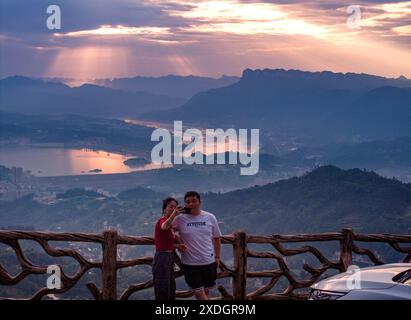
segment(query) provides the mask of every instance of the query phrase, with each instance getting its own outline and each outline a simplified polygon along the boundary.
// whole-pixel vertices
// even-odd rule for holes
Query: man
[[[217,273],[217,268],[220,262],[221,244],[221,234],[216,217],[211,213],[201,210],[201,199],[199,193],[193,191],[185,193],[184,200],[187,214],[178,215],[172,222],[172,226],[179,234],[181,241],[187,247],[186,251],[181,253],[181,259],[186,282],[194,291],[197,300],[209,300],[209,290],[214,287],[216,283]]]

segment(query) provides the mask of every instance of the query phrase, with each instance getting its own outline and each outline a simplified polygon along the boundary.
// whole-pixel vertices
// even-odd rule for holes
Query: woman
[[[174,300],[176,287],[174,276],[174,248],[178,248],[180,251],[184,251],[188,248],[183,244],[175,244],[176,237],[175,237],[171,227],[172,222],[176,216],[180,214],[183,209],[179,206],[177,200],[171,197],[170,197],[163,200],[163,215],[157,222],[155,226],[155,242],[156,252],[154,258],[152,267],[155,296],[156,300]]]

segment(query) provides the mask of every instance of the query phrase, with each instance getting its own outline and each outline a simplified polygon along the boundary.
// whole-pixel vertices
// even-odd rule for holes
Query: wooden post
[[[102,300],[117,300],[117,241],[117,230],[109,230],[103,232],[104,241],[102,246],[103,250],[102,271]]]
[[[235,272],[233,280],[233,296],[235,300],[246,300],[246,292],[247,270],[247,253],[246,232],[236,232],[234,235],[233,251],[234,263],[234,270]]]
[[[340,271],[343,272],[347,271],[348,267],[352,264],[352,260],[353,238],[353,233],[352,229],[344,229],[342,230],[343,236],[343,240],[340,241],[340,265],[341,263]]]

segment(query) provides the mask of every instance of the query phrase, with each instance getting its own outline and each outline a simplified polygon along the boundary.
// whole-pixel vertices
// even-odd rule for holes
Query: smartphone
[[[191,208],[184,207],[183,209],[184,209],[183,213],[186,214],[191,214]]]

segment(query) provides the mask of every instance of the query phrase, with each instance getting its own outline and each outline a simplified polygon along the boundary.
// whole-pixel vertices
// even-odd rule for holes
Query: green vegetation
[[[410,233],[411,219],[411,184],[406,184],[394,179],[384,178],[373,172],[357,169],[343,170],[333,166],[324,166],[302,176],[268,184],[221,194],[215,193],[203,194],[203,209],[215,213],[221,223],[222,232],[226,234],[239,230],[244,230],[250,233],[261,234],[337,231],[344,227],[352,227],[357,232],[394,233]],[[124,191],[115,196],[104,196],[98,192],[82,189],[71,189],[57,195],[57,201],[50,204],[44,203],[34,194],[26,196],[15,201],[1,201],[0,216],[3,225],[21,225],[34,226],[37,230],[102,232],[106,227],[116,227],[122,234],[137,235],[153,235],[154,224],[161,214],[161,201],[166,195],[147,188],[138,187]],[[46,277],[29,278],[19,287],[0,287],[0,296],[21,297],[32,294],[45,283]],[[127,285],[142,282],[151,278],[151,269],[146,265],[119,271],[119,288],[124,289]],[[85,276],[78,285],[62,298],[92,298],[84,285],[88,281],[99,283],[99,272],[93,272]],[[301,279],[306,278],[307,274],[300,268],[304,262],[314,265],[318,262],[309,255],[301,255],[287,258],[288,265]],[[0,246],[0,261],[13,275],[18,271],[14,253]],[[43,253],[38,247],[33,244],[26,249],[29,257],[37,263],[48,265],[55,261]],[[153,247],[142,247],[123,249],[120,254],[122,259],[129,259],[149,254]],[[249,259],[247,267],[251,270],[265,270],[278,267],[272,260]],[[338,249],[338,243],[314,244],[330,259],[336,259],[335,253]],[[398,257],[386,246],[373,246],[372,248],[389,261],[397,261]],[[70,273],[76,269],[76,263],[69,259],[59,261]],[[153,299],[153,294],[151,289],[132,296],[138,299]],[[223,260],[229,263],[232,253],[230,246],[223,246]],[[250,245],[250,249],[257,250],[273,249],[262,245]],[[275,290],[282,290],[287,284],[283,278]],[[260,284],[249,280],[248,289],[251,290]],[[185,283],[179,278],[178,289],[185,289]],[[361,266],[365,261],[355,262]],[[230,284],[223,281],[228,289]]]
[[[302,176],[284,180],[278,182],[223,194],[207,194],[204,200],[204,206],[211,211],[218,213],[221,220],[230,224],[230,229],[245,229],[250,232],[257,233],[289,233],[335,231],[345,227],[353,227],[357,232],[407,233],[411,232],[411,184],[405,184],[397,180],[384,178],[373,172],[364,171],[359,169],[343,170],[333,166],[324,166]]]
[[[72,189],[65,191],[67,192],[56,194],[56,198],[59,199],[65,199],[77,197],[88,197],[95,198],[102,197],[106,197],[106,196],[102,194],[91,190],[87,190],[80,188],[74,188],[76,189]]]
[[[6,146],[8,141],[10,145],[15,146],[21,142],[35,144],[59,143],[67,147],[76,147],[93,148],[110,151],[112,150],[125,151],[150,151],[153,145],[150,140],[152,129],[146,127],[130,124],[124,121],[112,119],[94,118],[78,116],[28,116],[11,113],[0,112],[0,137]]]
[[[390,233],[409,233],[411,224],[411,185],[392,179],[383,178],[375,173],[358,169],[343,170],[333,166],[324,166],[304,175],[268,184],[225,193],[206,193],[203,197],[203,208],[215,213],[222,222],[222,231],[230,233],[238,229],[245,229],[249,232],[258,233],[281,233],[335,231],[345,227],[353,227],[356,231]],[[168,193],[155,191],[149,188],[137,187],[119,193],[116,197],[104,195],[97,191],[75,188],[56,195],[56,201],[49,203],[41,200],[41,196],[31,195],[12,201],[2,201],[0,211],[0,219],[3,225],[21,225],[25,223],[39,230],[100,231],[104,225],[119,226],[123,232],[134,234],[152,234],[152,225],[161,212],[161,201]],[[163,180],[169,185],[173,179],[167,177],[167,170],[161,172]],[[187,186],[186,190],[196,189],[196,185]]]

